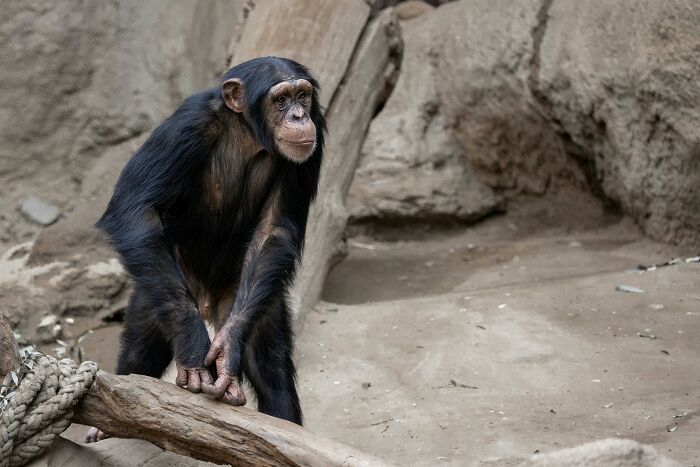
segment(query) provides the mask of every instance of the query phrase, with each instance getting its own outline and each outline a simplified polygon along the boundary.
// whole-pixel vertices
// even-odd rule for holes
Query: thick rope
[[[23,465],[46,449],[58,435],[67,429],[73,414],[73,408],[90,387],[97,371],[97,364],[90,361],[84,362],[78,367],[76,363],[69,359],[58,360],[52,357],[43,355],[31,371],[21,380],[15,394],[0,416],[0,467],[11,467]]]

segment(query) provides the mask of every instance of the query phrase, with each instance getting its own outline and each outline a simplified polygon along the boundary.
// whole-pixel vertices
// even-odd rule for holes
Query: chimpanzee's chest
[[[247,161],[215,156],[199,173],[194,174],[184,191],[164,219],[167,234],[176,249],[181,266],[192,277],[212,288],[223,287],[238,279],[247,246],[261,217],[275,177],[275,165],[273,159],[264,152]]]

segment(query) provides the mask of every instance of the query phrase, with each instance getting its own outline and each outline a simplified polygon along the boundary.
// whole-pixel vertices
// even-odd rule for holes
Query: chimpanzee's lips
[[[282,140],[289,144],[294,145],[302,146],[311,145],[316,141],[312,140],[299,140],[295,141],[291,140]]]

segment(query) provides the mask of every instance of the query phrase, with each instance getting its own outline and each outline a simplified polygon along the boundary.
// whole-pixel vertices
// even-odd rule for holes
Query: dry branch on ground
[[[167,450],[209,462],[237,465],[274,466],[286,465],[327,466],[380,466],[385,464],[377,458],[314,434],[297,425],[242,407],[229,406],[201,394],[193,394],[172,384],[141,375],[119,376],[100,371],[91,389],[75,410],[74,422],[96,426],[113,436],[145,439]]]

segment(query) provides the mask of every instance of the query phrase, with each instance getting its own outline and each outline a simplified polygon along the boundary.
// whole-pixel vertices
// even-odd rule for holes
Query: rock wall
[[[209,86],[223,68],[232,31],[242,18],[242,1],[177,0],[92,2],[69,0],[60,2],[9,0],[3,3],[0,21],[0,162],[0,240],[6,245],[29,239],[37,228],[19,216],[16,209],[22,199],[29,195],[37,195],[57,205],[64,213],[72,208],[85,174],[106,148],[147,132],[170,113],[181,100],[195,90]]]
[[[333,131],[328,135],[320,193],[310,219],[307,240],[308,247],[293,295],[294,311],[312,307],[320,295],[326,271],[338,253],[347,218],[343,202],[359,156],[359,149],[376,108],[383,105],[396,80],[401,54],[401,39],[396,17],[391,8],[381,11],[371,18],[371,7],[362,0],[315,0],[302,3],[247,2],[238,9],[244,19],[235,29],[225,16],[205,20],[229,26],[225,50],[217,49],[222,62],[240,62],[254,56],[281,55],[296,59],[310,67],[322,84],[321,101],[327,106],[326,119]],[[62,335],[62,324],[77,317],[107,319],[123,310],[131,285],[104,238],[93,226],[106,205],[119,172],[128,159],[143,141],[147,132],[135,133],[100,147],[94,164],[79,174],[81,182],[76,199],[56,223],[43,229],[35,240],[11,249],[0,260],[0,303],[13,324],[26,329],[39,329],[38,339],[49,341]],[[296,21],[284,28],[263,29],[263,25],[282,23],[293,17]],[[179,104],[183,96],[173,92],[166,115]],[[217,78],[209,77],[199,88],[211,87]],[[296,44],[310,44],[314,47],[290,47]],[[184,50],[183,62],[193,52]],[[237,9],[236,4],[227,4],[228,8]],[[149,130],[156,124],[149,121]]]
[[[698,141],[700,134],[700,86],[696,78],[700,72],[700,7],[693,1],[604,1],[534,0],[522,2],[467,0],[447,4],[402,23],[405,51],[398,87],[370,128],[348,203],[355,219],[435,217],[474,218],[498,208],[500,199],[522,194],[542,194],[566,184],[592,190],[630,214],[650,237],[686,246],[691,251],[700,247],[700,159]]]
[[[328,268],[343,250],[342,236],[347,220],[475,220],[506,207],[507,200],[520,195],[542,195],[570,185],[593,191],[631,215],[651,237],[684,245],[695,255],[700,247],[700,83],[700,7],[690,0],[659,2],[648,0],[574,2],[570,0],[466,0],[451,2],[332,0],[301,2],[158,0],[146,3],[133,0],[98,3],[9,0],[0,15],[0,242],[2,249],[34,238],[40,227],[24,220],[17,210],[22,199],[33,194],[60,207],[59,221],[42,230],[36,241],[9,249],[0,259],[0,301],[15,325],[31,309],[65,316],[109,314],[123,306],[129,284],[93,224],[104,207],[120,169],[149,132],[191,92],[211,86],[228,62],[271,53],[293,56],[309,65],[321,78],[330,127],[320,198],[309,222],[309,245],[293,299],[302,312],[317,300]],[[283,22],[290,16],[299,21],[263,34],[263,25]]]
[[[542,32],[535,89],[541,111],[567,142],[569,152],[585,161],[605,195],[620,205],[623,211],[633,216],[647,234],[656,239],[682,244],[694,249],[700,248],[700,155],[700,5],[692,0],[675,0],[659,2],[653,0],[610,2],[599,0],[584,2],[556,0],[545,4],[547,19],[542,21]]]
[[[33,194],[58,206],[62,213],[57,223],[41,230],[38,240],[10,247],[0,258],[0,300],[2,311],[14,326],[23,323],[23,329],[35,329],[45,314],[52,324],[43,336],[41,326],[39,340],[59,337],[62,318],[107,316],[123,308],[129,287],[126,275],[93,225],[103,210],[122,167],[155,125],[169,115],[187,95],[212,85],[224,69],[230,43],[246,13],[244,0],[176,0],[92,2],[73,0],[58,2],[39,0],[29,2],[12,0],[4,2],[0,18],[0,201],[0,249],[33,239],[40,227],[24,219],[17,210],[22,199]]]

